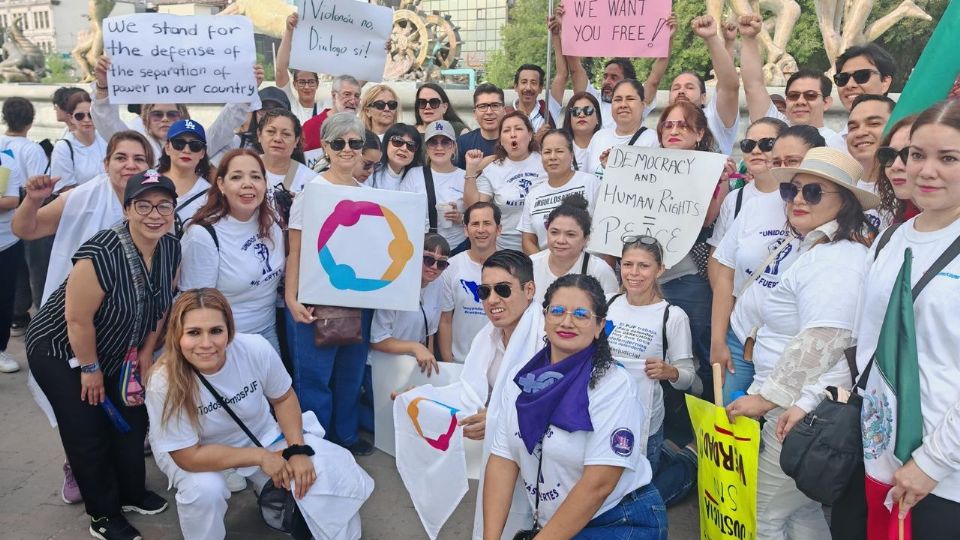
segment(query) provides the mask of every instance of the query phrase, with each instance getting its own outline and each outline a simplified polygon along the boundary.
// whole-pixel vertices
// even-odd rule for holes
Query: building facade
[[[90,21],[88,11],[88,3],[84,0],[0,0],[0,28],[5,28],[19,20],[24,36],[47,53],[69,53],[90,28]],[[134,13],[137,2],[118,2],[112,14],[119,15]]]

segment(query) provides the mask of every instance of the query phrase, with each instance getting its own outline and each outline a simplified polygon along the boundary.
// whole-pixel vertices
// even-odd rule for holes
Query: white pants
[[[298,504],[312,535],[318,540],[358,540],[361,535],[360,508],[373,490],[373,480],[357,464],[348,451],[308,432],[304,434],[305,442],[316,451],[312,458],[317,474],[317,480]],[[184,540],[212,540],[225,538],[224,518],[231,493],[227,488],[224,476],[219,472],[192,473],[179,468],[167,452],[156,452],[155,457],[159,468],[168,477],[170,485],[177,489],[176,498],[181,529]],[[248,476],[258,491],[270,478],[258,468],[248,468],[237,471]],[[282,439],[269,448],[275,450],[287,446]],[[304,420],[305,429],[309,421],[306,412]]]
[[[766,415],[766,422],[761,433],[763,448],[759,456],[757,492],[757,540],[819,540],[830,538],[829,528],[820,503],[812,500],[799,491],[794,480],[783,472],[780,466],[780,454],[783,447],[776,437],[777,420],[784,409],[777,408]]]

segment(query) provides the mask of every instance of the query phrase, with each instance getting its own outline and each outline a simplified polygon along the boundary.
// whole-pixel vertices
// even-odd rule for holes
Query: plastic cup
[[[446,202],[448,203],[436,203],[437,219],[437,224],[438,228],[448,228],[454,226],[453,222],[445,218],[444,214],[451,211],[456,211],[456,207],[455,203]]]

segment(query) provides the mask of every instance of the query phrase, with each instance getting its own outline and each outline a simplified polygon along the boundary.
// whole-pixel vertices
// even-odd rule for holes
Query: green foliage
[[[74,67],[68,58],[56,53],[45,56],[45,65],[48,72],[46,76],[41,81],[47,84],[54,84],[71,83],[76,81],[76,77],[74,74]]]
[[[275,67],[273,63],[268,61],[264,55],[260,53],[256,54],[257,63],[263,67],[265,73],[264,80],[267,81],[275,81]]]
[[[916,4],[927,12],[933,18],[932,22],[914,18],[904,19],[879,37],[877,42],[893,55],[897,69],[890,92],[900,92],[924,48],[947,7],[949,0],[915,0]],[[872,14],[871,22],[875,19],[886,14],[900,3],[900,0],[879,0]]]
[[[801,14],[790,40],[787,45],[787,50],[794,58],[800,67],[817,69],[825,72],[830,68],[828,59],[823,46],[823,40],[816,14],[813,0],[798,0],[801,10]],[[772,15],[768,13],[764,13],[765,18]]]
[[[501,48],[492,55],[486,66],[486,80],[503,88],[512,88],[516,68],[523,63],[532,63],[546,67],[546,46],[547,40],[546,17],[548,6],[548,0],[517,0],[508,13],[508,19],[501,32]]]

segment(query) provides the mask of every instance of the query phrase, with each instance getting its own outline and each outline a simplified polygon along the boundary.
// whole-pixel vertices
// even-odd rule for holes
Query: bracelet
[[[282,451],[282,456],[285,460],[289,460],[292,456],[299,455],[304,455],[309,457],[315,454],[314,450],[308,445],[291,445]]]
[[[479,174],[474,174],[476,175],[465,175],[465,177],[463,178],[470,180],[476,180],[479,176]]]
[[[108,88],[108,86],[102,86],[97,83],[96,82],[95,87],[99,90],[107,90]]]
[[[81,372],[84,373],[90,374],[98,372],[100,370],[100,366],[98,361],[94,361],[94,362],[90,364],[82,365],[80,367]]]

